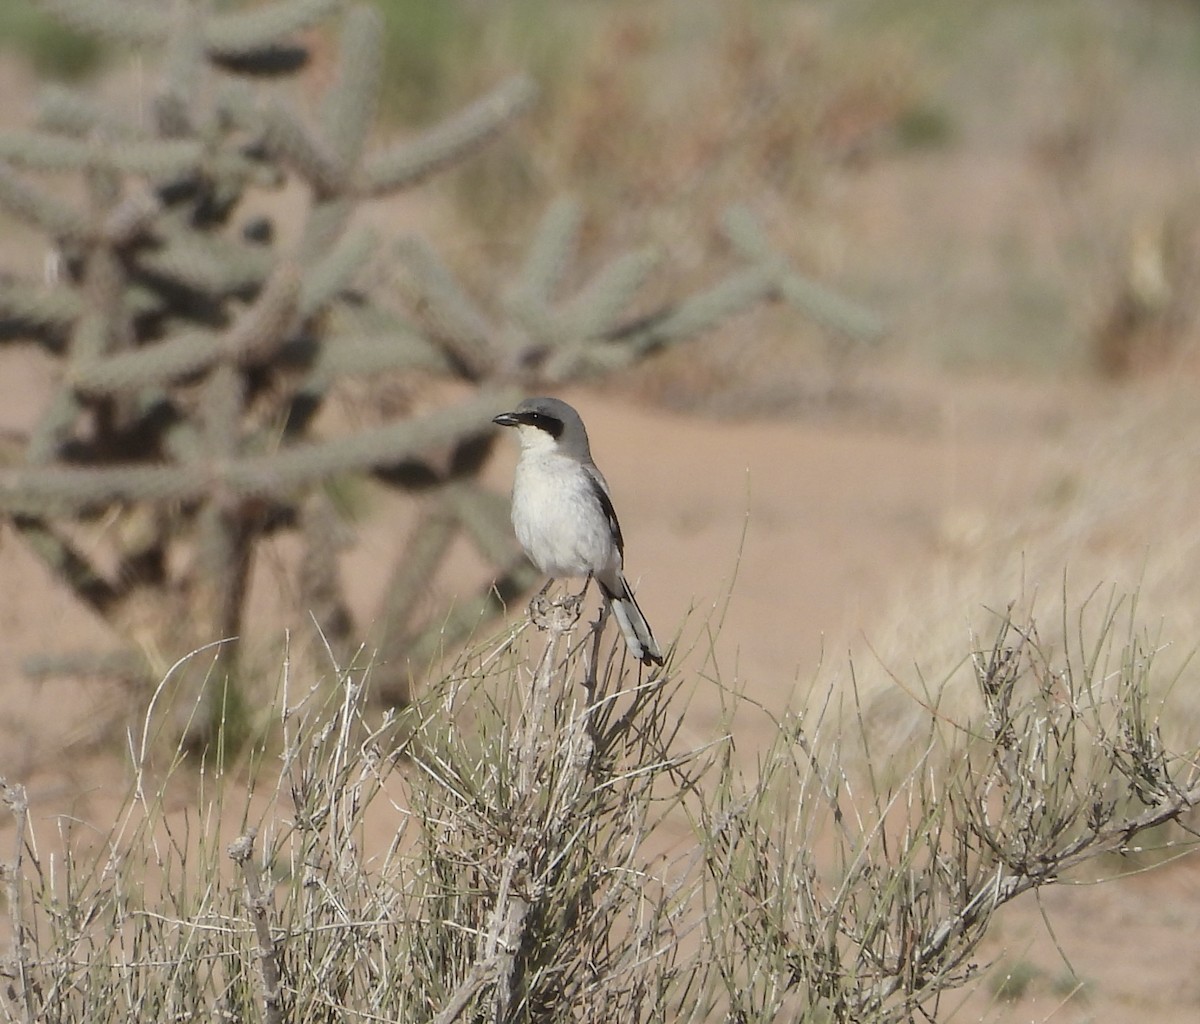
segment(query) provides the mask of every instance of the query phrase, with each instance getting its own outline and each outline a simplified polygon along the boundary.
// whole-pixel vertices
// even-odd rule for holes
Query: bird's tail
[[[663,664],[663,655],[647,621],[636,601],[632,591],[623,575],[618,572],[609,578],[597,581],[618,623],[631,653],[644,664]]]

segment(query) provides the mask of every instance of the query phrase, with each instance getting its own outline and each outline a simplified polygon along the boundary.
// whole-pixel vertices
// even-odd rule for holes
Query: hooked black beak
[[[491,420],[495,424],[506,427],[517,426],[521,422],[515,414],[511,412],[507,412],[496,416]]]

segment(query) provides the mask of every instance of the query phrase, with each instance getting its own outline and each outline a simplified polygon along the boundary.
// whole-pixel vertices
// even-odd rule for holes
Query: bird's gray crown
[[[556,440],[560,449],[581,459],[590,459],[590,450],[586,429],[581,418],[574,408],[562,400],[551,397],[534,397],[521,401],[512,412],[501,414],[492,421],[503,426],[528,426],[544,431]]]

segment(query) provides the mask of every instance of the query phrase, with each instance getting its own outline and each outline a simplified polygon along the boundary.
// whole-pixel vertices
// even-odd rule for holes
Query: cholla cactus
[[[406,700],[409,664],[426,664],[436,647],[530,584],[530,571],[508,538],[504,501],[475,482],[492,444],[489,417],[535,381],[562,381],[624,365],[768,297],[796,301],[853,333],[872,329],[859,312],[800,279],[772,252],[746,214],[732,213],[728,233],[747,265],[716,285],[648,317],[632,318],[626,309],[656,262],[645,251],[618,256],[575,295],[560,299],[557,288],[574,247],[579,213],[569,202],[550,208],[497,322],[485,315],[426,243],[408,238],[388,246],[351,217],[364,203],[415,185],[484,144],[529,103],[530,83],[513,79],[424,134],[373,150],[368,145],[380,79],[382,25],[375,9],[328,0],[289,0],[221,13],[205,0],[145,3],[110,0],[39,0],[41,6],[78,29],[148,48],[161,57],[159,84],[140,118],[106,108],[82,92],[49,91],[32,130],[0,134],[0,204],[47,235],[61,271],[52,283],[0,283],[0,338],[38,345],[62,362],[58,389],[17,453],[0,470],[0,508],[42,558],[126,639],[120,651],[44,659],[38,669],[110,671],[156,677],[177,653],[223,638],[214,679],[236,679],[237,637],[245,634],[245,589],[255,546],[277,530],[296,530],[307,542],[295,589],[335,643],[362,640],[342,601],[325,486],[334,474],[370,473],[402,489],[432,492],[427,511],[396,568],[382,606],[376,684],[395,701]],[[476,392],[466,400],[410,419],[333,438],[314,434],[313,418],[339,380],[380,372],[417,373],[467,382]],[[422,635],[413,610],[455,535],[464,530],[495,569],[478,594]],[[293,34],[333,15],[341,18],[338,74],[312,124],[267,85],[304,72],[307,54]],[[247,212],[247,197],[299,181],[308,198],[295,244],[278,242],[272,222]],[[412,316],[400,321],[356,285],[367,261],[389,254],[398,260]],[[104,515],[122,518],[107,572],[72,541],[74,525]],[[73,172],[85,185],[82,205],[61,198],[39,181],[49,172]],[[206,738],[217,710],[202,703],[191,729]],[[153,643],[142,638],[146,604],[156,609]]]

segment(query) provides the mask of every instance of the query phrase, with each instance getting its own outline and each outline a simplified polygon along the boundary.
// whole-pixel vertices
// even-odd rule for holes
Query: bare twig
[[[250,828],[227,848],[228,855],[241,869],[248,896],[247,905],[250,911],[257,940],[257,952],[263,993],[264,1016],[268,1024],[283,1024],[282,987],[278,953],[272,936],[268,914],[271,898],[263,892],[258,873],[251,864],[254,843],[258,829]]]
[[[3,868],[6,885],[6,900],[11,933],[11,949],[8,969],[14,974],[26,1024],[33,1024],[35,1016],[33,985],[30,978],[27,942],[27,925],[25,920],[22,887],[24,848],[27,839],[28,801],[24,787],[0,778],[0,798],[14,817],[13,841],[14,845],[11,860]]]

